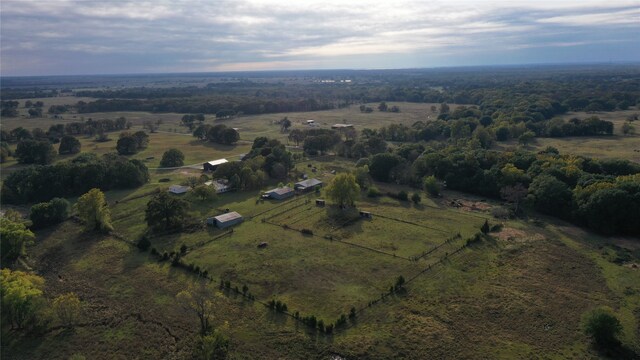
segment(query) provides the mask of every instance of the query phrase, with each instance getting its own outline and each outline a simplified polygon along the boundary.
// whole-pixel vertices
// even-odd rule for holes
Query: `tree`
[[[159,124],[150,120],[145,120],[143,123],[143,128],[148,130],[152,133],[155,133],[159,127]],[[159,119],[158,121],[160,121]]]
[[[390,180],[390,174],[393,169],[397,166],[403,163],[404,159],[397,155],[388,153],[380,153],[373,156],[370,161],[369,170],[370,174],[375,180],[382,181],[386,182]]]
[[[116,147],[118,154],[123,155],[131,155],[136,153],[138,149],[138,144],[136,140],[133,136],[124,136],[119,138]]]
[[[160,165],[163,167],[179,167],[184,165],[184,155],[179,149],[172,148],[164,152]]]
[[[360,187],[357,183],[354,175],[346,173],[342,173],[335,176],[326,189],[327,196],[330,198],[340,206],[354,206],[355,202],[359,195],[360,191]]]
[[[80,141],[76,138],[70,135],[66,135],[61,138],[58,152],[62,155],[63,154],[74,154],[79,153],[81,149],[81,145]]]
[[[441,190],[441,189],[440,185],[434,175],[425,177],[423,187],[424,185],[424,190],[430,195],[435,197],[439,195]]]
[[[33,205],[30,210],[30,217],[34,228],[41,228],[57,224],[65,220],[69,217],[70,209],[70,205],[68,201],[62,198],[54,198],[50,201]]]
[[[288,139],[295,142],[297,147],[298,145],[299,147],[300,142],[304,141],[306,135],[302,130],[298,129],[293,129],[289,134]]]
[[[560,217],[566,217],[570,214],[573,204],[572,193],[567,184],[550,175],[545,174],[541,174],[533,180],[529,188],[529,193],[532,194],[534,207],[541,212]]]
[[[15,271],[5,268],[0,271],[0,289],[2,309],[2,317],[10,322],[12,328],[22,329],[28,323],[33,321],[42,305],[42,298],[44,283],[44,279],[36,275],[20,271]]]
[[[79,216],[85,223],[86,230],[91,231],[102,231],[107,232],[113,230],[111,223],[110,211],[103,192],[96,188],[93,188],[79,198],[76,206]]]
[[[525,146],[532,142],[535,137],[535,133],[534,133],[530,131],[526,131],[526,132],[519,136],[518,141],[521,145]]]
[[[200,357],[204,360],[209,360],[222,359],[226,358],[229,346],[229,341],[228,337],[223,334],[219,329],[215,329],[212,333],[201,337],[200,342],[200,347],[199,352]]]
[[[80,313],[81,307],[81,303],[79,297],[74,293],[68,293],[56,297],[53,301],[53,309],[59,320],[62,325],[66,327],[72,327],[74,322],[76,321]]]
[[[190,284],[188,288],[178,293],[176,297],[181,306],[186,310],[193,313],[198,317],[200,324],[200,331],[201,335],[205,335],[210,332],[211,328],[210,323],[211,318],[214,312],[214,305],[213,300],[215,296],[220,294],[214,294],[210,287],[209,288],[206,280],[199,280],[196,285]]]
[[[449,105],[446,103],[442,103],[440,104],[439,113],[441,114],[445,114],[449,113],[450,109]]]
[[[386,102],[381,102],[378,106],[378,110],[382,112],[386,112],[388,108],[388,104],[387,106]]]
[[[198,198],[203,201],[212,201],[216,199],[217,197],[216,190],[214,186],[210,186],[203,184],[199,184],[201,185],[195,186],[191,192],[192,195]]]
[[[593,338],[596,344],[604,348],[610,348],[618,344],[617,336],[622,332],[622,326],[619,320],[611,313],[605,309],[596,309],[588,314],[587,317],[585,327],[585,333]]]
[[[36,164],[45,165],[51,163],[56,156],[56,151],[48,140],[42,141],[28,139],[30,140],[23,140],[18,143],[14,156],[18,159],[18,162],[28,164]]]
[[[184,200],[176,198],[165,191],[160,191],[148,202],[145,214],[145,220],[149,227],[161,227],[165,229],[180,228],[187,214],[189,203]]]
[[[292,124],[290,120],[286,117],[281,120],[281,132],[287,132],[289,128],[290,128]]]
[[[371,184],[371,179],[369,173],[369,169],[368,165],[365,165],[360,167],[356,167],[354,174],[357,183],[360,187],[362,189],[368,189]]]
[[[4,261],[12,261],[25,254],[26,246],[32,244],[36,236],[30,230],[26,229],[25,225],[19,222],[3,217],[0,220],[0,247],[2,259]]]
[[[635,126],[633,126],[630,122],[626,122],[622,125],[621,129],[624,135],[631,135],[635,134]]]
[[[412,197],[411,198],[412,202],[417,205],[420,204],[421,200],[419,193],[413,193]]]
[[[526,198],[528,191],[529,190],[520,183],[518,183],[512,186],[505,186],[500,190],[501,198],[510,203],[514,204],[514,213],[518,215],[519,211],[521,202]]]

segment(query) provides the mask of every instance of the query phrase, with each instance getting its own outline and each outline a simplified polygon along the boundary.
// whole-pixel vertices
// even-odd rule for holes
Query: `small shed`
[[[315,202],[316,206],[320,207],[324,207],[326,204],[325,200],[323,199],[316,199]]]
[[[301,191],[303,192],[312,190],[316,188],[317,187],[322,187],[323,182],[315,178],[311,178],[303,181],[298,182],[294,185],[295,190]]]
[[[360,211],[359,213],[361,218],[373,219],[372,218],[372,214],[370,212],[364,211]]]
[[[222,163],[226,163],[229,161],[226,159],[217,159],[219,160],[214,160],[207,162],[203,163],[203,170],[206,171],[215,171],[219,165],[224,164]]]
[[[188,186],[176,185],[171,185],[168,190],[170,193],[177,194],[183,194],[187,192],[190,188]]]
[[[278,200],[282,200],[294,196],[295,193],[294,190],[289,187],[283,187],[279,188],[276,188],[266,191],[264,195],[266,195],[270,198]]]
[[[240,223],[244,220],[242,216],[238,213],[234,211],[235,212],[230,212],[220,215],[213,217],[207,219],[207,224],[210,225],[215,226],[221,229],[227,228]]]
[[[306,123],[308,125],[313,125],[315,124],[315,120],[307,120]]]
[[[263,249],[261,248],[265,248],[269,245],[268,244],[267,242],[262,242],[256,247]]]

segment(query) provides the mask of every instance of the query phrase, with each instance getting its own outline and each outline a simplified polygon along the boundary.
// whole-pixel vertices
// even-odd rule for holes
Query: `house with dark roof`
[[[289,187],[282,187],[280,188],[276,188],[266,191],[263,196],[274,199],[278,200],[282,200],[294,196],[295,193],[294,190]]]
[[[311,179],[304,180],[296,183],[294,186],[295,190],[299,191],[304,192],[312,190],[316,188],[322,187],[323,182],[315,178],[311,178]]]

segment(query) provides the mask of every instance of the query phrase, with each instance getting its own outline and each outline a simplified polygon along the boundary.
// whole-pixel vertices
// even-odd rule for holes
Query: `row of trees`
[[[8,175],[2,185],[2,199],[3,203],[19,204],[33,202],[48,201],[55,197],[62,197],[77,196],[93,188],[99,188],[103,190],[133,188],[140,186],[149,180],[149,173],[147,167],[141,162],[135,159],[129,160],[115,154],[106,154],[100,157],[94,154],[82,154],[72,160],[59,162],[53,165],[33,166],[17,170]]]
[[[640,225],[633,219],[640,209],[640,165],[624,160],[598,160],[579,156],[561,155],[553,147],[537,154],[521,150],[513,152],[501,152],[469,147],[470,139],[466,146],[460,142],[454,145],[425,149],[419,157],[406,156],[402,146],[392,153],[381,153],[359,162],[360,166],[368,165],[369,173],[374,180],[427,187],[430,193],[435,193],[435,179],[445,183],[448,188],[497,198],[502,197],[515,204],[528,203],[538,211],[573,221],[606,234],[640,235]]]

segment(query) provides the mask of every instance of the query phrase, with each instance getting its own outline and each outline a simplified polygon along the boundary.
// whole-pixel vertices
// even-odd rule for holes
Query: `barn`
[[[219,160],[214,160],[207,162],[206,161],[203,165],[203,170],[206,171],[215,171],[219,165],[224,164],[222,163],[226,163],[229,161],[226,159],[217,159]]]
[[[221,229],[227,228],[240,223],[244,220],[242,216],[238,213],[234,211],[235,212],[230,212],[220,215],[213,217],[207,219],[207,224],[210,225],[215,226]]]
[[[297,190],[303,192],[309,191],[314,189],[317,187],[322,187],[322,183],[320,180],[313,178],[302,181],[298,182],[297,182],[294,187],[296,191]]]
[[[279,188],[276,188],[269,190],[264,193],[267,197],[278,200],[282,200],[294,196],[294,190],[289,187],[283,187]]]

